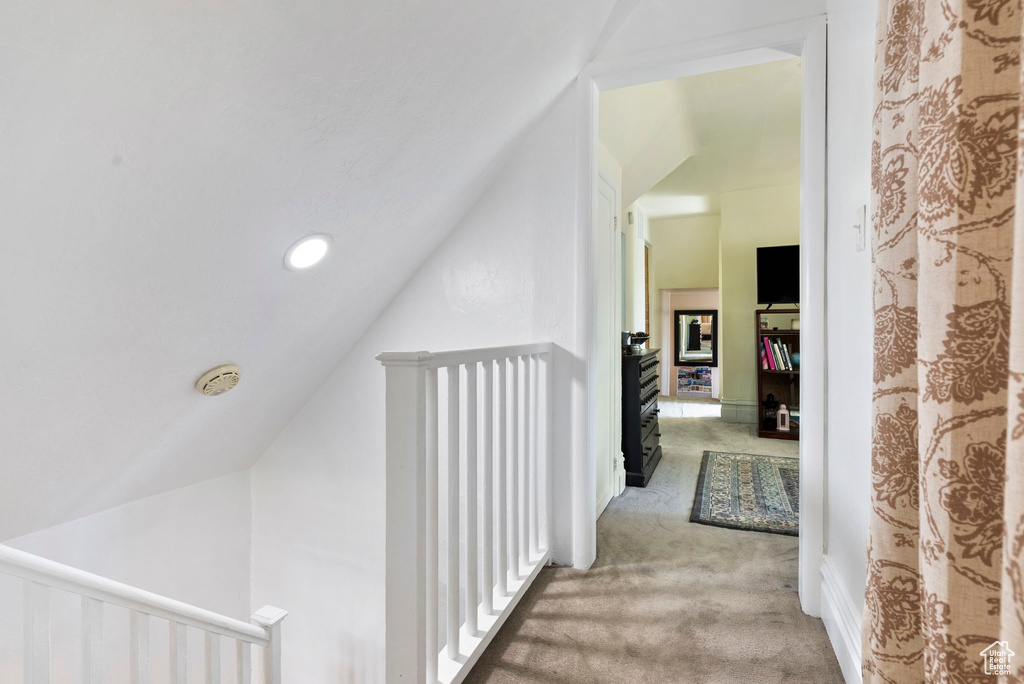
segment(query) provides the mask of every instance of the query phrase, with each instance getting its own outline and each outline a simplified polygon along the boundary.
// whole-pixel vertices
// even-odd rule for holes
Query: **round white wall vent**
[[[208,371],[201,376],[196,384],[196,388],[203,394],[207,396],[217,396],[226,393],[235,387],[238,383],[240,379],[240,372],[239,368],[233,365],[222,365]]]

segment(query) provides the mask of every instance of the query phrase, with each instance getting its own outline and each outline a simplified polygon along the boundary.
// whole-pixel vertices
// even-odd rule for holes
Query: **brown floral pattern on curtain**
[[[865,682],[889,683],[997,681],[985,672],[981,652],[994,642],[1004,640],[1017,655],[1000,681],[1024,683],[1024,280],[1024,200],[1021,176],[1021,0],[881,0],[876,58],[876,102],[872,156],[875,337],[873,417],[872,509],[863,640]]]

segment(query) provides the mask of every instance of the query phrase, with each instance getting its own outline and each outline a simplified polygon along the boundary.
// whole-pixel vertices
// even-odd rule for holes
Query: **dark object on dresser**
[[[627,485],[646,487],[661,458],[658,398],[660,392],[658,377],[658,350],[648,350],[642,355],[622,356],[622,451],[624,455]]]

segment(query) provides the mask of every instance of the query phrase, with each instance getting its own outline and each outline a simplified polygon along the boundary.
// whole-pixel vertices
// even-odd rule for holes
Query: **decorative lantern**
[[[777,427],[778,431],[788,432],[790,429],[790,415],[786,405],[781,403],[777,412]]]

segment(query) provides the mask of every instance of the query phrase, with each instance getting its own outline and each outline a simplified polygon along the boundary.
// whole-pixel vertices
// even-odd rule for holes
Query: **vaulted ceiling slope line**
[[[0,411],[1,539],[10,538],[123,503],[250,466],[483,190],[485,172],[579,73],[612,9],[613,0],[585,3],[566,0],[335,4],[319,0],[259,0],[246,6],[114,3],[65,7],[48,1],[19,4],[0,25],[0,63],[4,64],[5,98],[0,101],[1,213],[5,218],[5,248],[0,254]],[[296,274],[281,267],[283,253],[299,236],[327,232],[335,238],[331,256],[314,270]],[[222,397],[202,397],[191,385],[201,372],[223,362],[242,367],[240,386]]]
[[[654,82],[601,93],[599,115],[599,139],[622,166],[622,205],[629,206],[697,151],[698,143],[690,113],[693,104],[682,84],[684,78]]]
[[[689,119],[697,143],[695,153],[644,193],[640,201],[649,219],[718,212],[719,196],[726,192],[766,187],[778,187],[798,184],[800,171],[802,62],[798,57],[734,69],[677,79],[690,104]]]
[[[695,48],[724,36],[736,36],[743,33],[789,22],[824,16],[826,12],[826,0],[773,0],[769,2],[752,2],[748,0],[716,0],[712,2],[698,2],[686,0],[640,0],[637,7],[626,17],[618,29],[598,52],[595,61],[602,62],[635,55],[644,51],[654,54],[683,44]]]

